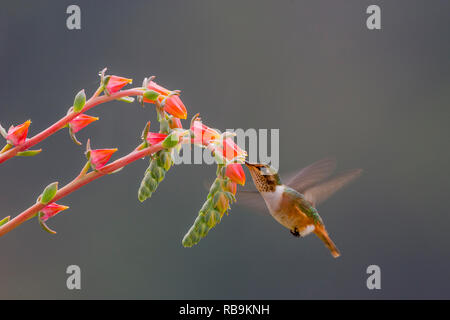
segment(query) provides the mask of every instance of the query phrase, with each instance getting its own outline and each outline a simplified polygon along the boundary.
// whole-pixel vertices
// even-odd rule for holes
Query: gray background
[[[358,166],[366,170],[363,177],[318,208],[331,235],[343,254],[335,261],[315,236],[297,240],[267,214],[257,214],[237,205],[197,247],[184,249],[180,241],[194,220],[206,194],[201,181],[214,177],[215,167],[187,165],[173,168],[154,196],[143,204],[137,202],[137,188],[148,161],[138,161],[119,173],[94,182],[60,202],[72,207],[48,223],[59,232],[55,237],[44,232],[32,220],[0,239],[0,298],[93,298],[210,299],[246,298],[269,299],[340,298],[450,298],[450,246],[448,201],[450,46],[449,1],[243,1],[75,1],[82,8],[82,31],[66,30],[66,7],[74,1],[2,1],[0,12],[0,121],[6,127],[32,118],[31,135],[43,129],[65,114],[76,92],[84,87],[91,95],[97,84],[97,72],[107,65],[111,73],[131,77],[138,86],[145,75],[157,75],[160,83],[170,88],[183,90],[182,96],[191,116],[199,111],[207,123],[217,128],[280,128],[280,172],[290,172],[331,154],[337,156],[340,171]],[[56,180],[67,184],[79,171],[84,162],[83,149],[74,145],[64,130],[39,145],[45,152],[34,158],[17,158],[0,165],[1,216],[14,215],[31,206],[44,186]],[[94,147],[119,147],[118,157],[125,154],[135,146],[145,121],[156,119],[153,108],[114,102],[89,111],[102,119],[77,135],[83,141],[92,136]],[[369,31],[365,25],[367,5],[376,3],[382,7],[382,31]],[[382,291],[369,291],[366,287],[366,267],[372,263],[382,267]],[[82,268],[82,291],[66,290],[66,266],[76,264]]]

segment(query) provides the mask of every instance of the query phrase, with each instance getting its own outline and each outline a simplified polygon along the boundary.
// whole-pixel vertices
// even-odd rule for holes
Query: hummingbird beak
[[[252,164],[245,160],[244,162],[246,166],[250,168],[251,167],[255,167],[255,164]]]

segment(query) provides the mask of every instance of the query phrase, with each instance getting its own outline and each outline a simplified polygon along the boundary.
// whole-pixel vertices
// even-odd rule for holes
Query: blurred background
[[[200,112],[206,124],[222,130],[229,128],[280,128],[280,173],[292,172],[331,154],[338,158],[338,171],[358,167],[366,171],[358,181],[338,193],[318,208],[334,241],[343,253],[335,260],[315,235],[297,240],[267,213],[259,214],[238,205],[194,248],[183,248],[180,241],[193,222],[207,194],[201,181],[214,179],[215,166],[183,165],[172,168],[153,197],[142,204],[137,200],[137,190],[148,160],[138,161],[117,174],[98,180],[60,201],[71,208],[48,222],[59,233],[53,236],[43,232],[36,221],[30,221],[0,239],[0,299],[75,299],[79,298],[196,299],[363,299],[450,298],[450,251],[449,178],[450,26],[448,1],[311,1],[289,0],[267,1],[43,1],[2,1],[0,13],[0,123],[5,127],[32,119],[30,134],[34,135],[64,115],[80,88],[92,94],[98,83],[97,72],[107,65],[110,73],[132,78],[137,86],[145,76],[156,75],[159,83],[171,89],[180,89],[190,115]],[[0,216],[15,215],[33,204],[45,185],[57,180],[63,185],[75,178],[84,163],[84,149],[72,143],[65,129],[39,144],[45,151],[34,158],[16,158],[0,165]],[[145,121],[157,119],[151,104],[145,110],[138,105],[115,102],[94,108],[89,114],[102,118],[76,135],[83,142],[91,136],[94,148],[119,147],[118,158],[137,146]],[[382,30],[371,31],[366,28],[366,8],[371,4],[380,5]],[[81,30],[66,29],[66,7],[73,3],[81,6]],[[81,267],[82,290],[66,289],[66,267],[73,264]],[[366,289],[366,268],[373,263],[381,267],[381,290]]]

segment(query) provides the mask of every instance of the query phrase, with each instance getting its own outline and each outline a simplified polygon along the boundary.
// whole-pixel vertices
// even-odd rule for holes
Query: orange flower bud
[[[220,213],[222,215],[226,212],[229,206],[229,201],[228,199],[223,192],[217,192],[214,196],[213,200],[215,207]]]
[[[69,122],[69,125],[72,130],[73,133],[75,133],[79,131],[91,123],[100,119],[98,117],[94,117],[84,114],[80,114]]]
[[[24,123],[20,125],[16,126],[11,126],[9,130],[6,138],[8,142],[16,146],[19,145],[23,144],[26,140],[29,126],[31,122],[30,120],[29,120]]]
[[[245,184],[245,179],[246,179],[244,171],[240,163],[231,163],[226,166],[226,169],[225,174],[229,179],[238,184],[243,185]]]
[[[43,215],[41,218],[41,220],[45,222],[46,221],[50,218],[54,216],[60,212],[69,208],[68,206],[60,205],[55,203],[51,203],[49,204],[40,211],[44,214]]]
[[[132,83],[132,79],[125,78],[113,75],[109,77],[109,81],[107,83],[106,88],[109,93],[110,94],[114,93],[120,90],[126,85],[129,83]]]
[[[108,162],[114,152],[115,153],[118,149],[116,148],[114,149],[102,149],[90,150],[89,152],[89,156],[90,162],[94,169],[100,169],[105,166],[106,163]]]
[[[236,195],[237,189],[237,184],[234,182],[230,180],[227,180],[224,184],[224,190],[225,190],[232,193],[234,195]]]

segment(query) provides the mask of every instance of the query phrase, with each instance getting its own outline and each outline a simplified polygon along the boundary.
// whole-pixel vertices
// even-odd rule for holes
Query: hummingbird
[[[283,184],[276,170],[267,164],[245,162],[250,172],[257,191],[241,191],[239,197],[239,203],[259,209],[266,207],[274,219],[289,230],[296,237],[304,237],[312,233],[322,240],[334,258],[340,257],[340,251],[331,239],[315,206],[324,201],[338,190],[361,175],[362,169],[350,170],[325,181],[336,168],[336,160],[329,158],[320,160],[301,170],[296,174],[287,179],[287,183]],[[265,202],[262,202],[258,192],[262,197]]]

